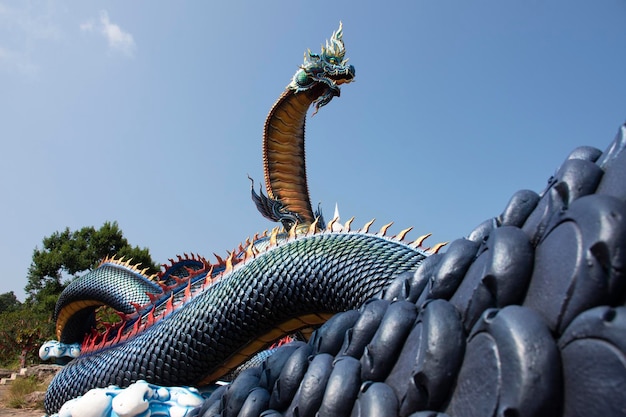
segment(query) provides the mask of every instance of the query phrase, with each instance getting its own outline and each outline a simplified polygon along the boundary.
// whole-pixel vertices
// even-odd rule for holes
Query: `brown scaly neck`
[[[270,111],[265,123],[263,141],[263,151],[264,173],[266,188],[269,198],[280,201],[283,205],[284,209],[299,216],[298,223],[310,225],[315,219],[310,200],[307,182],[305,156],[305,133],[306,113],[313,102],[323,94],[327,87],[323,85],[319,85],[306,91],[298,92],[288,89],[283,92]]]

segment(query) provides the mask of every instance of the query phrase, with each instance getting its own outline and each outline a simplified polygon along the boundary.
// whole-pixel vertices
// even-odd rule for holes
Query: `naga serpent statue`
[[[307,185],[304,152],[305,116],[312,105],[315,112],[340,94],[340,86],[354,80],[355,68],[347,64],[341,25],[318,54],[308,51],[302,64],[266,119],[263,141],[263,159],[267,195],[252,190],[252,199],[263,216],[281,223],[284,228],[252,238],[213,263],[198,255],[180,256],[154,278],[120,259],[105,259],[98,268],[71,283],[60,296],[55,312],[57,336],[63,346],[82,343],[81,354],[64,366],[51,383],[44,402],[47,414],[88,415],[61,409],[64,403],[81,396],[89,398],[89,407],[121,388],[141,396],[136,413],[123,408],[130,393],[106,409],[106,415],[255,416],[463,416],[626,415],[626,283],[626,125],[605,152],[587,146],[574,149],[540,194],[526,189],[515,193],[501,214],[484,222],[463,238],[453,241],[442,254],[440,243],[432,248],[422,247],[427,234],[412,242],[404,241],[409,228],[392,237],[386,236],[388,225],[371,234],[369,222],[360,230],[351,230],[351,221],[339,226],[336,218],[325,224],[320,210],[312,211]],[[96,309],[104,305],[116,310],[123,319],[115,324],[96,327]],[[189,408],[166,411],[163,404],[176,396]],[[161,386],[193,386],[202,390],[182,391],[164,395]],[[150,408],[154,399],[161,399],[162,408]],[[288,335],[292,342],[275,345]]]

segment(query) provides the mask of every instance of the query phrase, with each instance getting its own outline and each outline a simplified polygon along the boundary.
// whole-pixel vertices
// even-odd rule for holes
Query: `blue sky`
[[[291,1],[245,2],[86,2],[43,1],[0,1],[0,136],[3,150],[0,168],[0,293],[14,291],[21,300],[33,249],[55,231],[117,221],[131,244],[149,248],[154,260],[162,263],[182,252],[223,255],[250,235],[274,226],[258,214],[250,198],[248,175],[262,181],[261,138],[265,115],[297,69],[307,48],[316,51],[343,20],[347,55],[356,69],[356,82],[343,87],[342,94],[307,122],[307,164],[312,204],[321,203],[328,218],[337,202],[343,221],[355,215],[358,226],[376,217],[378,226],[394,220],[391,234],[412,225],[411,239],[431,231],[430,244],[466,236],[479,222],[499,214],[515,191],[525,188],[539,191],[570,150],[583,144],[605,149],[626,117],[626,3],[622,0],[435,1],[314,3]]]

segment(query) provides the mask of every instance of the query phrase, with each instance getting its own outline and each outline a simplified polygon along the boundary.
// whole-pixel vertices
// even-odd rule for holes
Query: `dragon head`
[[[333,33],[330,40],[326,40],[326,45],[321,47],[321,54],[315,54],[309,50],[305,53],[304,62],[295,74],[287,88],[291,89],[297,92],[305,91],[320,83],[326,84],[326,90],[314,103],[315,109],[315,113],[323,106],[327,104],[331,101],[333,97],[341,95],[339,85],[353,81],[355,76],[355,68],[351,65],[347,65],[348,60],[345,56],[345,50],[343,39],[342,23],[340,22],[338,30]]]

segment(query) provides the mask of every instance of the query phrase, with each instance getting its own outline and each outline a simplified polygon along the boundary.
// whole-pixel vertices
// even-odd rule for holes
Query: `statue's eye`
[[[332,57],[329,57],[329,63],[333,64],[334,66],[337,62],[336,58]]]
[[[302,86],[305,86],[309,84],[310,82],[309,78],[305,71],[301,70],[300,70],[297,75],[296,78],[296,83]]]

